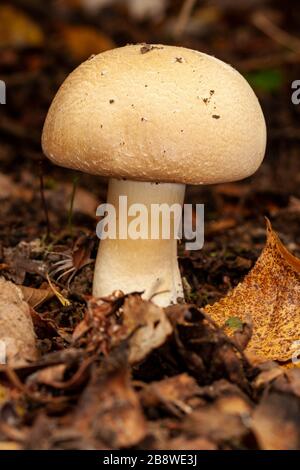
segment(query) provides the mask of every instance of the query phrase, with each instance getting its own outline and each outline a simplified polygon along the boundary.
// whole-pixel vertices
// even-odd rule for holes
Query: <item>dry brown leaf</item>
[[[131,295],[126,298],[123,309],[124,315],[124,324],[129,333],[133,331],[133,334],[129,341],[129,361],[131,364],[142,360],[153,350],[164,344],[167,338],[172,332],[172,327],[163,309],[150,302],[142,300],[141,297],[135,295]]]
[[[284,373],[277,377],[273,385],[274,388],[281,393],[286,394],[290,394],[294,395],[300,399],[300,370],[297,368],[289,370],[284,370]]]
[[[22,240],[19,244],[14,247],[3,248],[4,262],[8,265],[6,269],[9,280],[12,280],[15,284],[19,285],[23,284],[25,279],[26,273],[36,274],[40,276],[44,277],[47,271],[47,264],[40,260],[31,259],[31,255],[34,250],[35,241],[28,243]]]
[[[254,387],[258,388],[263,388],[268,384],[275,380],[278,377],[284,373],[283,368],[282,370],[281,366],[277,365],[277,367],[274,367],[268,370],[262,371],[255,379],[254,384],[253,382]]]
[[[238,319],[242,322],[252,321],[253,333],[245,351],[260,358],[282,361],[290,361],[293,353],[293,342],[300,340],[300,260],[294,256],[285,248],[272,228],[270,222],[267,220],[267,241],[264,249],[255,265],[242,282],[225,297],[213,305],[205,307],[205,311],[221,326],[225,326],[225,330],[231,337],[234,333],[234,329],[230,325],[231,319]]]
[[[32,308],[36,308],[51,298],[55,296],[54,295],[53,291],[49,288],[42,288],[38,289],[25,286],[18,286],[22,292],[25,302],[27,302]]]
[[[105,34],[89,26],[85,26],[65,25],[62,30],[63,41],[64,41],[66,47],[75,60],[81,60],[88,59],[91,55],[100,53],[115,47],[114,42]]]
[[[43,45],[44,39],[43,32],[35,22],[23,12],[10,5],[0,5],[0,47],[37,47]]]
[[[200,401],[199,398],[196,402],[195,398],[199,395],[200,389],[195,379],[187,374],[183,373],[173,377],[169,377],[160,381],[150,383],[143,388],[140,393],[140,399],[144,408],[152,408],[161,406],[176,415],[189,414],[193,408],[189,405],[191,400],[199,405]]]
[[[292,450],[299,449],[300,443],[300,409],[298,397],[273,391],[269,394],[265,395],[260,403],[256,408],[254,412],[251,427],[262,450]]]
[[[5,345],[5,356],[4,361],[13,367],[26,364],[26,363],[37,359],[37,353],[35,341],[35,335],[28,305],[23,299],[23,295],[21,291],[17,286],[10,282],[0,278],[0,339]]]
[[[222,413],[229,415],[234,415],[239,416],[244,419],[249,417],[252,409],[249,402],[245,399],[238,395],[230,395],[228,396],[223,396],[216,400],[215,404],[217,409]]]
[[[60,364],[52,366],[46,367],[43,369],[37,371],[30,376],[27,380],[27,385],[33,385],[40,384],[52,386],[54,382],[55,383],[63,383],[64,374],[67,368],[66,364]]]
[[[211,441],[221,444],[223,442],[233,440],[237,442],[242,440],[249,432],[246,425],[238,414],[229,413],[223,412],[212,405],[208,405],[194,411],[192,414],[187,417],[183,423],[183,430],[194,437],[200,436]]]
[[[137,395],[130,382],[130,372],[125,368],[108,371],[101,375],[94,373],[91,381],[82,395],[73,422],[73,429],[77,430],[82,435],[96,448],[103,448],[103,443],[111,448],[117,448],[130,447],[140,442],[146,436],[146,422]]]

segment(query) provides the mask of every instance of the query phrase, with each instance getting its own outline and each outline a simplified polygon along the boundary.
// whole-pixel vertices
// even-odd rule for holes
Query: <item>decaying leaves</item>
[[[142,360],[153,350],[164,344],[167,338],[172,332],[172,327],[163,309],[150,302],[144,301],[138,296],[128,296],[125,301],[123,309],[124,320],[124,324],[131,337],[129,341],[129,362],[132,363],[138,362]]]
[[[37,359],[37,351],[35,342],[36,340],[28,304],[23,299],[23,295],[19,288],[10,282],[0,278],[0,340],[4,342],[6,347],[5,353],[7,363],[12,366],[24,364],[28,361],[33,361]]]
[[[75,416],[73,426],[78,431],[87,439],[93,448],[103,448],[103,444],[113,448],[120,448],[133,446],[140,442],[146,435],[146,422],[137,395],[132,387],[130,383],[130,374],[126,367],[122,367],[109,370],[101,376],[94,374],[90,383],[83,394],[81,398],[77,412]]]
[[[265,393],[261,401],[254,411],[251,421],[251,427],[257,439],[260,448],[264,450],[292,450],[299,449],[300,443],[300,402],[299,398],[300,394],[300,373],[299,369],[294,369],[284,373],[277,377],[269,388],[269,392]]]
[[[128,360],[130,364],[136,363],[143,360],[149,353],[163,344],[172,332],[172,327],[163,309],[150,302],[145,301],[141,299],[140,295],[131,295],[125,296],[121,293],[116,293],[116,296],[99,299],[92,298],[88,303],[88,309],[83,321],[78,324],[73,333],[73,340],[78,344],[88,340],[89,347],[106,355],[123,341],[126,341],[128,345]]]
[[[245,421],[237,414],[220,410],[216,407],[210,406],[209,405],[203,408],[200,408],[191,415],[187,417],[183,424],[183,427],[186,433],[193,437],[202,437],[214,442],[222,445],[228,441],[233,440],[236,442],[242,443],[243,440],[249,432]]]
[[[194,378],[183,372],[182,374],[155,382],[145,386],[140,392],[140,399],[144,408],[154,408],[161,407],[168,412],[176,416],[180,416],[188,414],[192,411],[193,407],[203,403],[203,400],[199,399],[200,388]]]
[[[51,289],[47,288],[42,288],[38,289],[20,285],[22,286],[18,286],[22,292],[25,302],[27,302],[32,308],[36,308],[41,305],[45,302],[50,299],[54,296],[54,294]]]
[[[238,318],[243,322],[252,323],[253,333],[246,350],[251,355],[264,359],[270,359],[280,361],[290,361],[293,353],[293,342],[300,340],[300,260],[294,256],[285,248],[272,228],[270,222],[267,220],[267,240],[265,248],[253,268],[241,283],[226,296],[218,302],[211,306],[206,306],[205,310],[220,326],[224,326],[227,334],[232,335],[235,330],[228,325],[229,318]]]
[[[0,48],[9,46],[20,47],[29,46],[34,47],[38,47],[42,45],[44,41],[44,36],[42,31],[38,25],[28,16],[21,10],[9,5],[1,5],[0,10]]]
[[[91,27],[83,26],[75,26],[65,25],[62,30],[62,34],[65,45],[68,50],[74,58],[76,60],[81,60],[86,59],[93,54],[97,54],[107,50],[115,47],[114,41],[107,36],[103,33]]]

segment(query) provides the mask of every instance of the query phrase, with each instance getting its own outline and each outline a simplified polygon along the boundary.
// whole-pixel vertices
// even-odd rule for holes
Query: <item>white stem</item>
[[[158,239],[151,239],[151,204],[167,204],[169,208],[174,204],[183,205],[185,185],[181,184],[161,183],[150,183],[111,179],[109,183],[107,202],[113,205],[116,211],[117,228],[124,229],[124,225],[130,226],[131,221],[137,218],[119,212],[119,196],[127,196],[128,210],[132,204],[140,203],[147,209],[147,239],[120,239],[118,230],[117,239],[108,239],[101,240],[95,267],[93,287],[93,295],[99,297],[108,295],[117,289],[127,293],[138,291],[144,291],[143,298],[148,299],[152,298],[157,305],[166,306],[177,302],[178,297],[183,297],[183,288],[177,258],[177,241],[174,235],[174,213],[170,210],[170,231],[171,237],[167,239],[162,239],[162,215],[159,219],[159,228]]]

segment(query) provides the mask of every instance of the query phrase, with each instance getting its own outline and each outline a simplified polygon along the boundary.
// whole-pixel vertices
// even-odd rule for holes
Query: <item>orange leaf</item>
[[[92,54],[96,54],[114,48],[115,46],[114,42],[107,36],[103,33],[89,26],[82,26],[68,25],[63,27],[62,32],[63,39],[66,47],[75,60],[81,60],[88,59]]]
[[[259,358],[282,361],[290,361],[295,350],[295,342],[300,340],[300,260],[291,254],[283,245],[267,219],[267,241],[265,247],[255,265],[242,282],[225,297],[213,305],[207,305],[204,310],[221,326],[225,326],[225,331],[231,336],[234,332],[230,325],[230,319],[238,318],[243,322],[252,322],[253,330],[252,336],[245,351]]]
[[[38,307],[48,300],[54,296],[54,294],[50,288],[42,288],[38,289],[25,286],[21,285],[18,286],[23,293],[24,299],[32,308],[36,308]]]
[[[44,36],[42,31],[38,25],[28,16],[22,11],[12,6],[6,5],[0,5],[0,47],[38,47],[42,45],[44,41]]]

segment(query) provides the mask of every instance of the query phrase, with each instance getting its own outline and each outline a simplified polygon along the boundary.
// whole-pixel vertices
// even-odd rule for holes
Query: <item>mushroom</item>
[[[149,209],[152,203],[183,204],[186,184],[210,184],[240,180],[254,173],[262,162],[266,144],[266,127],[262,111],[254,92],[244,78],[228,64],[206,54],[180,47],[144,44],[127,46],[102,53],[87,60],[68,76],[53,101],[45,122],[42,139],[43,152],[56,164],[96,175],[110,177],[107,202],[116,206],[118,223],[124,215],[118,211],[119,195],[127,196],[129,205],[140,202]],[[116,289],[124,292],[143,291],[145,298],[153,297],[153,302],[165,307],[184,295],[177,258],[177,241],[175,235],[166,241],[160,234],[159,239],[123,239],[119,232],[117,238],[101,240],[95,267],[93,290],[94,296],[106,296]]]

